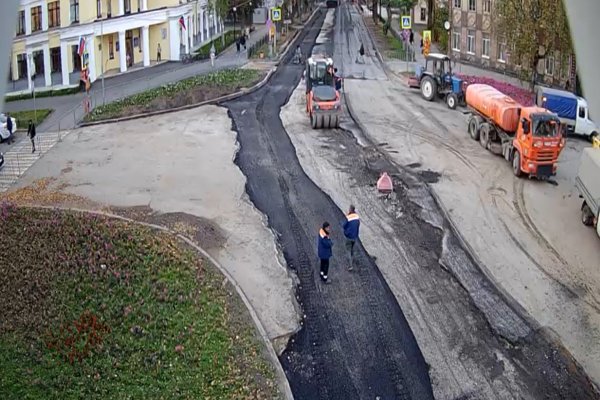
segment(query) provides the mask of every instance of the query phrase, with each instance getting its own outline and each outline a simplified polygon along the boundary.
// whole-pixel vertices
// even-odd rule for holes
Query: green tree
[[[230,0],[213,0],[209,2],[209,6],[216,14],[220,21],[224,21],[228,15],[230,11],[231,7]],[[221,35],[223,47],[225,46],[225,35],[223,31],[222,37]]]
[[[392,13],[393,15],[392,8],[399,9],[401,14],[406,15],[410,15],[413,8],[418,0],[381,0],[383,5],[386,7],[387,15],[387,20],[384,25],[384,34],[388,35],[387,34],[388,29],[391,27]]]
[[[448,33],[444,27],[444,23],[449,20],[449,13],[447,8],[440,8],[436,10],[434,16],[434,20],[430,24],[428,20],[428,26],[431,26],[433,36],[433,40],[437,43],[440,50],[444,53],[448,50]]]
[[[493,28],[499,40],[504,40],[513,60],[520,60],[522,65],[527,68],[523,69],[524,77],[530,79],[533,88],[537,75],[537,66],[540,60],[557,51],[568,54],[572,53],[572,46],[568,21],[562,0],[496,0],[493,19],[494,23]]]

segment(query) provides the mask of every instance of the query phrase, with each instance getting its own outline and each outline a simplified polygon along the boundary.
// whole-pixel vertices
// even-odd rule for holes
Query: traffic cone
[[[389,193],[393,192],[393,183],[391,177],[385,172],[383,172],[377,182],[377,188],[380,193]]]

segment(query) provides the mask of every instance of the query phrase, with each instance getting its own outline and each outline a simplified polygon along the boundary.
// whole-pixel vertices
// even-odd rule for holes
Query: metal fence
[[[256,55],[265,44],[269,43],[269,34],[265,34],[265,35],[248,48],[247,52],[248,56],[248,58],[251,58]]]

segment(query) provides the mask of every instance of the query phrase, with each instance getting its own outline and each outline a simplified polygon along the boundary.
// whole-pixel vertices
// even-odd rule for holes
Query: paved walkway
[[[4,152],[5,160],[5,165],[0,171],[0,192],[7,190],[40,156],[49,150],[83,119],[84,114],[82,106],[83,94],[80,93],[68,96],[42,98],[36,100],[36,108],[50,108],[56,110],[37,129],[38,133],[36,140],[37,153],[31,154],[31,144],[24,134],[19,134],[14,144],[1,144],[0,151]],[[142,70],[133,71],[105,79],[105,97],[107,103],[150,89],[174,82],[220,69],[242,66],[248,62],[247,52],[237,53],[235,46],[231,46],[222,53],[217,59],[213,68],[209,62],[198,62],[187,64],[169,62]],[[15,111],[33,109],[33,100],[5,103],[5,111]],[[267,32],[266,26],[258,26],[247,42],[247,48],[265,36]],[[93,105],[102,104],[102,91],[100,81],[96,81],[91,94]]]
[[[214,70],[242,66],[247,60],[246,53],[238,55],[235,46],[231,46],[215,59],[215,68],[207,61],[185,64],[178,62],[170,62],[150,67],[146,69],[133,71],[105,79],[104,99],[106,103],[173,82],[199,75],[208,73]],[[83,119],[84,113],[82,102],[84,98],[83,92],[74,95],[36,99],[36,108],[51,108],[55,111],[38,127],[38,132],[57,131],[72,128]],[[32,99],[11,102],[5,103],[5,111],[10,111],[30,110],[34,108]],[[92,107],[103,103],[101,80],[97,80],[94,84],[91,93]],[[252,45],[266,35],[268,29],[263,25],[259,25],[250,35],[248,46]]]

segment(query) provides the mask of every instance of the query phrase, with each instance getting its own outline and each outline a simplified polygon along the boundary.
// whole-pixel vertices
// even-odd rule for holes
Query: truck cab
[[[562,125],[557,115],[543,108],[535,107],[521,107],[518,128],[510,146],[505,149],[504,155],[512,158],[514,172],[517,177],[523,174],[540,178],[546,178],[556,174],[558,158],[565,144]]]
[[[600,130],[596,124],[589,118],[589,110],[588,105],[586,100],[578,96],[577,101],[577,114],[574,129],[573,129],[575,134],[582,135],[588,137],[592,140],[600,135]]]

